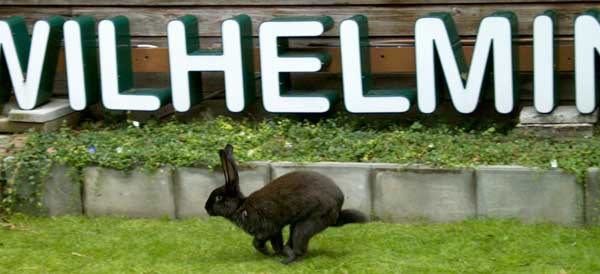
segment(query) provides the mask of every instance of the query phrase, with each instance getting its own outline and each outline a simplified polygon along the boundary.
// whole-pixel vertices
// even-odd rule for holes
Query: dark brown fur
[[[315,172],[293,172],[283,176],[245,198],[239,189],[239,179],[231,145],[227,145],[225,149],[219,151],[226,180],[225,186],[215,189],[211,194],[205,205],[207,212],[212,216],[223,216],[254,237],[253,244],[258,251],[264,254],[270,254],[265,243],[270,241],[275,253],[288,256],[281,262],[287,264],[300,259],[306,254],[310,238],[330,226],[339,226],[349,223],[360,223],[368,221],[367,217],[355,210],[341,210],[344,199],[343,193],[332,180],[325,176]],[[286,225],[290,225],[290,236],[285,246],[283,244],[282,230]]]

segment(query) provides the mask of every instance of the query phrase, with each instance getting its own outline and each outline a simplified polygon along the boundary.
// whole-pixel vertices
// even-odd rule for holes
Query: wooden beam
[[[372,72],[380,74],[393,73],[415,73],[415,51],[414,47],[372,47],[370,50]],[[134,48],[132,51],[132,62],[134,72],[169,72],[168,51],[166,48]],[[558,47],[557,62],[557,70],[561,72],[572,72],[574,69],[574,50],[572,45],[563,45]],[[519,71],[528,73],[533,71],[533,49],[531,45],[522,45],[518,47],[519,65]],[[326,52],[332,55],[332,60],[329,66],[323,72],[336,73],[340,73],[341,69],[339,48],[312,48],[308,49],[297,50],[300,52]],[[473,50],[473,46],[464,46],[465,55],[469,64]],[[59,71],[65,71],[63,54],[61,52],[58,68]],[[259,57],[258,49],[255,49],[255,66],[257,71],[261,70],[258,64]]]
[[[31,6],[46,6],[50,5],[55,6],[262,6],[266,5],[277,6],[315,6],[338,5],[342,6],[353,5],[358,5],[362,6],[369,5],[420,5],[443,4],[472,4],[503,3],[511,4],[518,3],[569,3],[598,2],[587,0],[483,0],[255,0],[251,1],[243,0],[174,0],[170,1],[154,0],[130,0],[126,1],[118,0],[98,0],[92,1],[70,0],[0,0],[0,5]]]
[[[265,6],[237,6],[219,7],[213,6],[189,8],[176,6],[158,7],[94,7],[80,6],[24,7],[10,6],[0,8],[0,18],[5,18],[16,15],[24,15],[30,28],[36,20],[42,19],[52,15],[63,15],[67,18],[84,15],[92,16],[99,20],[113,17],[117,15],[126,15],[130,21],[130,32],[133,37],[165,37],[168,22],[181,16],[189,14],[197,17],[199,22],[199,35],[205,37],[221,37],[221,24],[223,20],[241,14],[248,14],[252,19],[254,35],[257,35],[259,23],[278,17],[318,16],[325,15],[331,16],[335,22],[334,27],[320,37],[337,37],[339,33],[338,26],[341,21],[361,13],[369,18],[369,33],[371,37],[401,37],[414,36],[414,26],[417,19],[427,15],[432,12],[447,12],[453,14],[459,34],[463,36],[475,36],[481,20],[497,11],[506,10],[514,11],[518,18],[518,35],[527,36],[532,35],[532,23],[535,17],[549,9],[555,10],[558,14],[558,24],[556,34],[560,36],[573,36],[573,24],[575,17],[589,9],[600,7],[598,4],[586,3],[556,3],[528,4],[518,3],[516,4],[484,4],[480,5],[462,4],[455,5],[447,4],[430,5],[426,7],[414,5],[390,6],[281,6],[277,7]]]
[[[342,6],[355,5],[359,6],[376,5],[388,6],[393,5],[421,5],[444,4],[480,4],[499,3],[512,4],[516,2],[521,3],[567,3],[598,2],[594,0],[521,0],[517,1],[513,0],[256,0],[252,1],[244,0],[175,0],[171,1],[153,0],[130,0],[126,1],[118,0],[98,0],[92,1],[70,0],[0,0],[0,5],[23,6],[337,6]]]

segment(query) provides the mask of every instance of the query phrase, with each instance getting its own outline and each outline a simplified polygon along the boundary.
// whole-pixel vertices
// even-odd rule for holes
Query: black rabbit
[[[349,223],[363,223],[368,221],[368,217],[356,210],[341,210],[344,199],[343,193],[335,183],[327,177],[315,172],[293,172],[280,177],[261,189],[246,197],[240,192],[237,168],[233,154],[233,149],[232,145],[227,145],[224,150],[219,151],[226,183],[212,192],[206,203],[205,208],[210,216],[222,216],[229,220],[254,237],[253,244],[256,249],[266,255],[270,254],[265,242],[270,241],[275,253],[286,256],[282,263],[287,264],[299,260],[306,254],[310,238],[330,226],[339,226]],[[290,233],[287,245],[283,245],[282,230],[286,225],[290,225]]]

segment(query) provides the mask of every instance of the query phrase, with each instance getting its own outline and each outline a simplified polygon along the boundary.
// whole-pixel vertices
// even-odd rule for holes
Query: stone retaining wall
[[[331,177],[340,187],[345,195],[344,208],[355,208],[379,220],[389,222],[450,222],[476,218],[514,218],[527,222],[549,222],[567,225],[600,225],[600,191],[598,184],[600,173],[596,168],[590,169],[586,183],[577,183],[574,175],[557,170],[541,170],[517,166],[483,166],[473,169],[446,169],[388,164],[350,163],[312,163],[304,164],[255,162],[240,167],[241,190],[247,195],[267,184],[273,179],[295,170],[313,170]],[[79,192],[74,182],[64,175],[64,167],[55,167],[51,177],[46,183],[44,199],[44,211],[51,215],[82,214],[93,216],[161,217],[178,218],[207,217],[204,206],[210,192],[224,183],[223,173],[205,168],[163,168],[153,172],[138,170],[125,172],[98,167],[88,167],[83,170],[84,182]]]

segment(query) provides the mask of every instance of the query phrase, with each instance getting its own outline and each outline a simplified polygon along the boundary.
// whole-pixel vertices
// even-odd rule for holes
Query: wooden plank
[[[67,18],[72,16],[72,9],[67,7],[61,7],[39,8],[30,8],[0,7],[0,20],[14,16],[21,16],[25,18],[28,27],[31,32],[31,30],[35,21],[46,18],[50,16],[57,15],[67,17]]]
[[[583,3],[579,4],[560,3],[560,4],[461,5],[432,5],[425,8],[418,6],[378,7],[335,6],[313,7],[230,7],[226,8],[210,7],[204,7],[195,9],[176,7],[156,7],[152,8],[144,7],[131,8],[123,7],[73,7],[65,8],[3,7],[0,11],[0,18],[12,15],[24,15],[30,22],[50,15],[59,14],[67,16],[89,15],[99,19],[109,18],[118,15],[125,15],[129,17],[131,24],[130,28],[132,36],[165,36],[167,23],[171,20],[184,15],[189,14],[197,16],[200,26],[200,36],[215,37],[221,35],[220,28],[221,22],[226,19],[239,14],[246,14],[252,17],[255,36],[259,24],[275,17],[288,17],[312,15],[327,15],[332,16],[336,23],[333,29],[325,33],[323,37],[334,37],[338,35],[337,27],[342,20],[357,14],[366,15],[369,19],[369,32],[372,37],[389,37],[410,36],[414,35],[414,25],[416,20],[432,12],[448,12],[453,13],[460,35],[465,36],[472,36],[476,35],[480,20],[496,11],[505,10],[512,10],[517,14],[519,21],[519,26],[518,30],[520,35],[532,35],[532,22],[535,16],[549,9],[555,9],[559,14],[559,20],[558,35],[572,35],[574,18],[579,14],[591,8],[600,8],[600,4]]]
[[[380,74],[391,73],[415,73],[415,54],[414,47],[402,47],[398,48],[388,47],[372,47],[370,50],[372,72]],[[169,72],[168,51],[166,48],[134,48],[132,52],[132,61],[135,72]],[[574,50],[572,45],[563,45],[558,48],[557,70],[561,72],[570,72],[574,70]],[[533,49],[531,45],[523,45],[518,47],[519,65],[519,71],[527,73],[533,71]],[[322,51],[331,54],[332,58],[331,64],[323,72],[336,73],[341,73],[341,68],[339,48],[315,48],[301,50],[301,52],[317,52]],[[465,55],[469,64],[473,50],[473,46],[464,46]],[[259,58],[258,49],[255,49],[255,66],[257,71],[261,71],[258,62]],[[58,70],[64,72],[64,58],[61,54]]]
[[[356,5],[419,5],[442,4],[476,4],[499,3],[515,4],[516,3],[567,3],[598,2],[587,0],[488,0],[255,0],[251,1],[243,0],[175,0],[171,1],[155,0],[130,0],[126,1],[118,0],[100,0],[92,1],[70,0],[0,0],[0,5],[37,6],[46,6],[50,5],[55,6],[224,6],[263,6],[267,5],[276,6],[299,6]]]
[[[294,38],[289,41],[289,47],[294,48],[319,47],[339,47],[339,37],[328,37],[324,38]],[[371,47],[402,47],[414,45],[414,37],[397,37],[385,38],[373,37],[370,41]],[[132,37],[131,41],[132,47],[168,47],[168,42],[166,37],[155,36],[153,37]],[[202,47],[209,50],[214,49],[221,49],[222,43],[221,37],[202,37],[201,43]],[[513,40],[519,44],[532,44],[532,37],[518,37]],[[470,36],[461,38],[463,45],[473,45],[476,41],[475,37]],[[556,40],[562,43],[573,43],[573,36],[564,36],[562,37],[556,37]],[[253,39],[254,47],[258,47],[258,39]]]
[[[312,47],[316,46],[327,47],[337,47],[339,44],[339,37],[329,37],[325,38],[295,38],[289,41],[289,46],[293,48],[304,47]],[[131,37],[131,43],[133,47],[150,47],[154,46],[159,47],[168,47],[168,42],[166,37],[159,36],[145,37],[133,36],[135,37]],[[372,45],[377,45],[378,43],[385,44],[386,47],[391,43],[392,45],[403,44],[414,44],[414,38],[404,38],[384,39],[374,38],[370,40]],[[222,38],[220,37],[202,37],[201,42],[202,47],[208,49],[220,49]],[[258,47],[258,39],[253,39],[254,47]],[[462,39],[466,44],[471,42],[467,39]]]
[[[419,7],[404,7],[394,8],[372,7],[358,7],[282,8],[231,8],[225,9],[215,8],[189,9],[170,8],[117,9],[97,9],[73,8],[73,15],[90,15],[104,18],[120,14],[128,14],[131,20],[131,33],[135,36],[166,36],[166,25],[169,21],[185,14],[191,14],[197,16],[200,24],[200,36],[220,36],[220,25],[223,20],[239,14],[246,14],[252,17],[255,36],[261,22],[267,21],[275,17],[293,17],[311,15],[327,15],[332,16],[336,23],[333,29],[327,32],[323,36],[338,36],[337,26],[342,20],[357,14],[366,15],[369,19],[369,31],[371,36],[414,36],[414,24],[418,18],[422,17],[432,12],[448,12],[453,13],[460,35],[476,35],[480,20],[496,11],[503,10],[514,10],[519,20],[519,35],[532,35],[532,22],[535,16],[549,9],[554,9],[561,14],[557,35],[572,35],[574,19],[576,15],[599,5],[585,4],[545,4],[543,5],[496,5],[474,6],[463,5],[455,6],[446,5],[442,6],[431,6],[426,9]]]
[[[264,6],[268,5],[273,6],[319,6],[338,5],[342,6],[355,5],[365,6],[366,5],[420,5],[443,4],[476,4],[499,3],[506,3],[510,4],[519,3],[576,3],[587,2],[592,3],[598,1],[582,0],[520,0],[516,1],[512,0],[330,0],[326,1],[314,0],[256,0],[252,1],[242,0],[177,0],[173,1],[151,0],[130,0],[126,1],[116,0],[102,0],[92,1],[70,0],[0,0],[0,5],[29,6]]]

